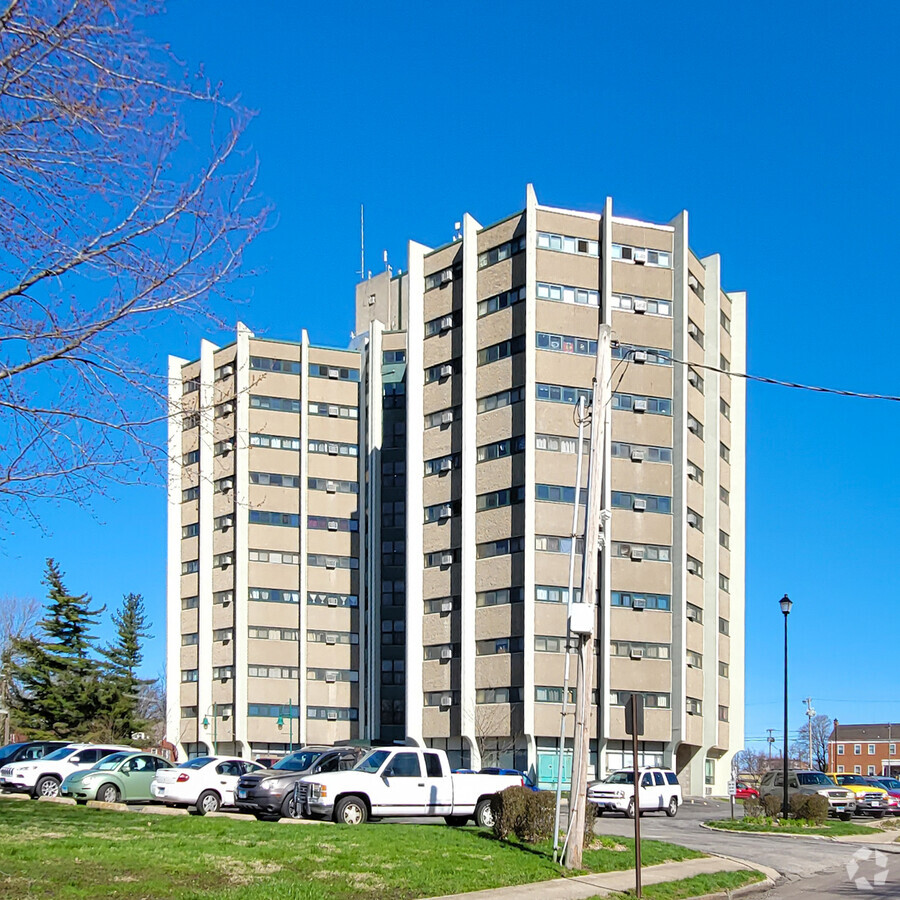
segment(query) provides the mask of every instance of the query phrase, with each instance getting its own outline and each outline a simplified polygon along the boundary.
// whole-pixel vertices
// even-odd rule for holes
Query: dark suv
[[[857,806],[857,802],[852,791],[842,788],[824,773],[813,770],[799,770],[789,769],[788,774],[788,795],[789,799],[796,794],[810,795],[817,794],[825,798],[829,805],[829,815],[837,816],[844,821],[849,821]],[[773,770],[764,774],[759,785],[759,795],[761,800],[770,794],[783,798],[783,770]]]
[[[257,819],[273,821],[283,817],[291,817],[295,784],[304,776],[322,772],[342,771],[352,769],[365,752],[365,748],[309,746],[292,753],[275,763],[271,769],[244,775],[239,779],[235,793],[235,802],[240,812],[253,813]]]
[[[33,741],[13,743],[0,747],[0,767],[9,764],[41,759],[58,749],[66,746],[71,742],[63,741]]]

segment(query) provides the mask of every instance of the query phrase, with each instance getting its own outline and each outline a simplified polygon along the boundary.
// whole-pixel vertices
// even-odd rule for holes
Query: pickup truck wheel
[[[452,816],[445,816],[445,821],[448,826],[455,827],[462,827],[469,821],[467,816]]]
[[[839,813],[839,817],[841,821],[850,821],[852,817],[852,814],[848,812],[842,812],[844,813]]]
[[[629,802],[626,809],[625,813],[626,817],[633,819],[635,818],[635,803],[633,797]]]
[[[678,809],[678,805],[677,798],[673,796],[670,800],[668,804],[666,809],[666,813],[668,817],[673,817],[677,815]]]
[[[487,828],[492,828],[494,824],[494,817],[491,808],[491,800],[486,798],[479,801],[475,807],[474,816],[476,825]]]
[[[879,819],[883,818],[884,814],[884,811],[874,811],[872,814],[874,818]]]
[[[352,795],[341,799],[335,808],[334,817],[335,822],[339,824],[352,825],[360,825],[365,823],[368,817],[368,811],[364,801],[359,797]]]

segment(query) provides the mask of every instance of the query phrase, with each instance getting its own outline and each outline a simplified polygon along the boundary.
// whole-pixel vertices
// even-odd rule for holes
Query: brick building
[[[900,725],[886,724],[841,724],[835,719],[833,730],[828,740],[828,770],[832,772],[845,772],[866,775],[886,775],[897,776],[900,772],[900,761],[897,750],[900,739]]]

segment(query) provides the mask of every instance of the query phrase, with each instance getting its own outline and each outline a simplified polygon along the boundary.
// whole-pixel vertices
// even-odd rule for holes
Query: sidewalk
[[[635,869],[628,869],[614,872],[592,874],[574,877],[432,898],[430,900],[516,900],[523,898],[539,898],[543,900],[583,900],[634,889],[635,883]],[[698,875],[746,869],[754,869],[763,873],[767,879],[750,886],[759,889],[767,888],[779,877],[778,873],[766,867],[718,856],[708,856],[703,858],[661,864],[642,869],[642,886],[683,879]]]

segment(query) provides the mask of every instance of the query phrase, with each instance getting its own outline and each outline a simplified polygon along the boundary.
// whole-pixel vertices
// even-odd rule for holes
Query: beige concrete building
[[[644,762],[673,766],[689,795],[725,790],[731,755],[743,745],[744,523],[745,385],[726,373],[745,369],[746,297],[722,290],[718,255],[700,259],[690,250],[687,212],[664,225],[616,217],[609,199],[601,214],[541,206],[529,186],[524,210],[485,228],[466,214],[453,241],[434,250],[410,241],[405,274],[383,273],[356,286],[358,350],[340,352],[257,340],[240,330],[237,344],[219,351],[205,344],[198,363],[173,362],[173,401],[186,405],[185,429],[172,422],[169,671],[188,679],[169,688],[181,711],[179,739],[185,749],[210,742],[208,710],[232,703],[229,736],[247,752],[286,745],[272,713],[295,704],[297,740],[412,738],[447,750],[459,766],[498,764],[528,768],[540,782],[554,782],[565,647],[568,568],[576,460],[574,407],[580,394],[590,397],[599,325],[608,322],[614,337],[610,442],[605,449],[607,523],[601,557],[591,768],[602,773],[625,763],[624,697],[642,690],[648,708],[641,750]],[[294,492],[254,484],[249,472],[283,472],[298,478]],[[327,494],[312,488],[314,477],[357,483],[361,493]],[[309,525],[317,511],[355,524],[352,532],[318,530]],[[316,438],[360,448],[357,457],[311,453]],[[295,411],[259,409],[254,397],[292,396],[300,398]],[[270,657],[297,678],[251,677],[252,667]],[[359,410],[357,418],[310,414],[315,401]],[[259,435],[300,437],[296,451],[261,446]],[[256,359],[297,361],[298,375],[251,366]],[[260,601],[253,589],[294,591],[292,604]],[[261,564],[253,552],[294,552],[297,563]],[[305,370],[318,364],[362,376],[313,378]],[[294,528],[260,524],[269,512],[299,516]],[[316,553],[352,562],[321,571],[309,563]],[[261,642],[251,629],[282,627],[282,640]],[[353,641],[322,647],[310,636],[320,631]],[[230,646],[214,639],[227,626],[235,630]],[[237,598],[228,608],[214,601],[224,590]],[[316,602],[316,595],[339,597],[339,608]],[[176,396],[198,379],[198,397]],[[223,478],[234,481],[233,497],[217,488]],[[223,440],[234,440],[235,451],[216,455]],[[236,562],[224,570],[217,562],[228,551]],[[216,528],[223,515],[232,515],[234,527]],[[215,678],[231,664],[233,681]],[[319,669],[340,677],[320,683]],[[214,410],[232,404],[236,418]]]

